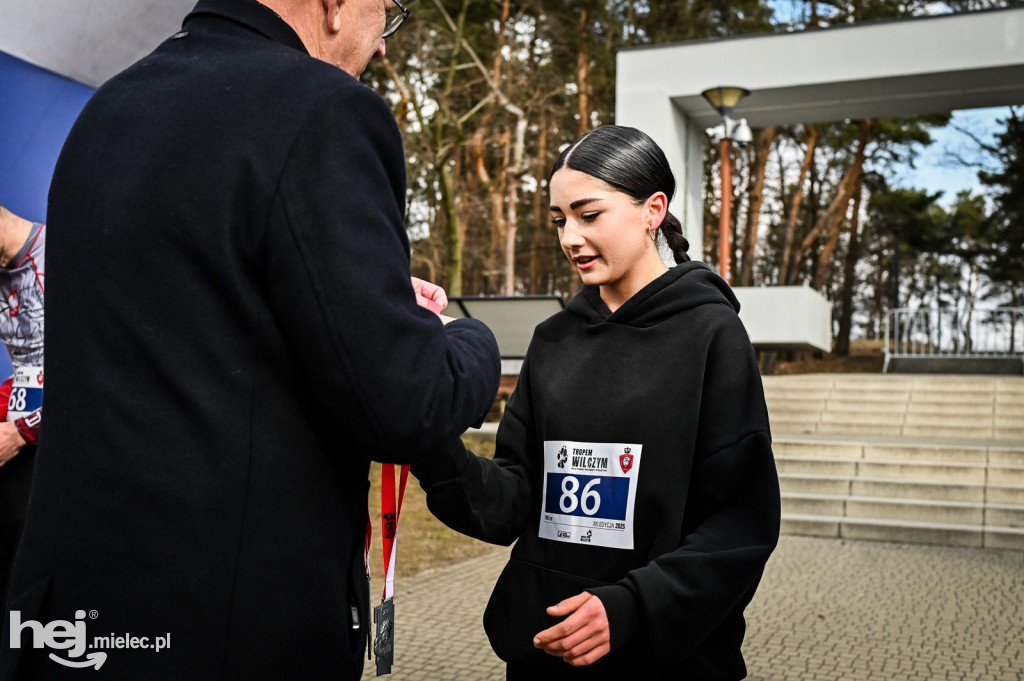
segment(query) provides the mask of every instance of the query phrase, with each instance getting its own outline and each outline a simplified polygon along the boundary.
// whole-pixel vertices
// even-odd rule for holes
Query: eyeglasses
[[[382,34],[382,38],[386,38],[394,34],[403,24],[409,16],[409,10],[398,0],[393,0],[396,7],[386,8],[386,21],[385,28]]]

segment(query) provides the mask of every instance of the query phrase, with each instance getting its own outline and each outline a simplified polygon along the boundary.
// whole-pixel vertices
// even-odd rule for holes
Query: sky
[[[946,207],[951,206],[958,192],[968,189],[980,192],[981,185],[977,177],[977,169],[965,167],[950,160],[949,153],[967,158],[980,159],[976,144],[952,126],[968,129],[977,137],[987,142],[993,141],[993,135],[1003,128],[996,120],[1007,116],[1008,107],[991,108],[956,111],[950,126],[932,131],[935,143],[926,149],[915,163],[915,168],[904,167],[893,184],[902,187],[945,192],[939,202]],[[775,11],[775,20],[781,22],[798,22],[806,9],[802,3],[795,0],[770,0],[770,4]],[[937,3],[934,13],[947,13],[949,8]]]
[[[914,169],[904,166],[893,185],[909,188],[923,189],[932,192],[942,190],[944,194],[939,203],[949,208],[958,192],[968,189],[978,193],[982,188],[977,176],[978,169],[965,167],[952,160],[951,155],[971,159],[982,160],[976,144],[967,136],[955,129],[954,125],[968,130],[977,137],[987,142],[994,142],[994,135],[1003,128],[997,121],[1007,116],[1009,110],[1007,107],[955,111],[950,125],[930,132],[935,140],[934,144],[926,148],[916,162]]]

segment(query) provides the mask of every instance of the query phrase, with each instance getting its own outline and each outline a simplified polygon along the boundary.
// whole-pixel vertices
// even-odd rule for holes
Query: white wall
[[[831,351],[831,307],[828,301],[820,294],[807,287],[788,286],[784,287],[739,287],[733,289],[741,307],[739,314],[753,345],[758,349],[770,350],[777,349]]]
[[[147,54],[179,28],[184,17],[194,6],[196,0],[1,0],[0,5],[0,50],[18,58],[94,88]]]

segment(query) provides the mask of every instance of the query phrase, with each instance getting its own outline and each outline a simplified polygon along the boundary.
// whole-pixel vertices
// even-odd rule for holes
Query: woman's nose
[[[567,220],[561,235],[561,242],[563,246],[578,246],[583,245],[584,241],[582,235],[571,220]]]

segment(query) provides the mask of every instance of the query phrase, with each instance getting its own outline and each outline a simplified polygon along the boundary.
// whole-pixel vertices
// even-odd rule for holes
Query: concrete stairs
[[[783,533],[847,538],[1024,550],[1024,377],[833,374],[764,377],[764,382],[783,497]]]

